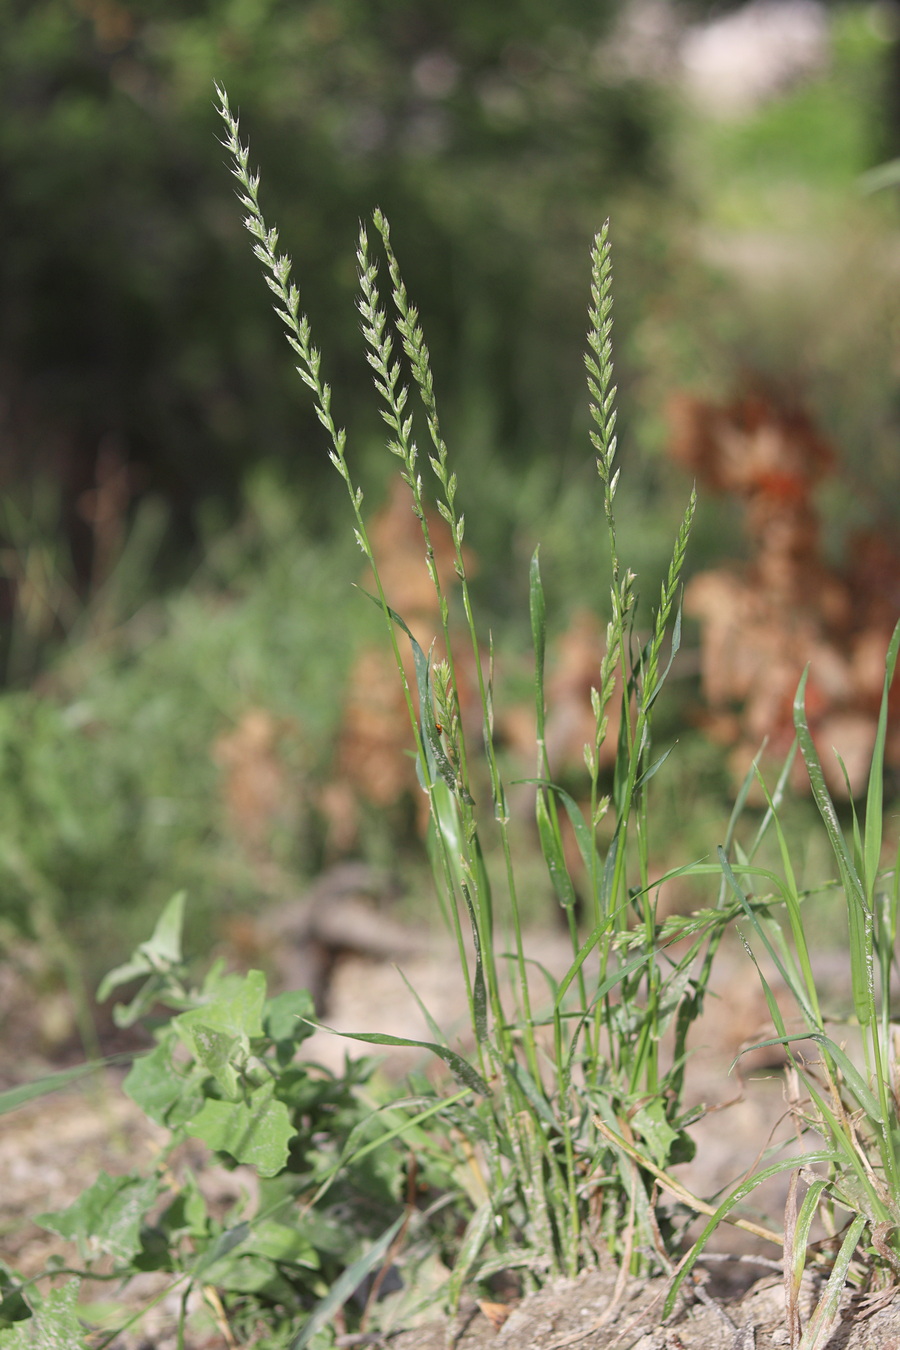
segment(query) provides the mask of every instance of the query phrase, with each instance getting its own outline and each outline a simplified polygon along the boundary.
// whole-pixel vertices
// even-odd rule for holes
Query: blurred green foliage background
[[[8,922],[27,930],[38,894],[78,942],[104,912],[118,916],[94,954],[118,957],[174,888],[189,885],[200,925],[216,910],[249,903],[268,883],[229,837],[213,744],[253,706],[284,720],[278,752],[298,783],[328,773],[346,668],[373,621],[349,585],[358,573],[342,492],[247,243],[214,116],[214,80],[225,84],[262,172],[262,207],[290,253],[363,485],[376,504],[392,471],[357,329],[354,254],[359,219],[382,206],[432,352],[446,436],[458,465],[485,615],[514,652],[526,646],[526,560],[540,538],[550,605],[561,630],[576,603],[606,603],[582,367],[590,238],[606,216],[613,218],[623,469],[621,536],[648,599],[654,596],[689,485],[665,457],[667,399],[679,389],[721,399],[751,375],[803,399],[840,449],[846,475],[823,505],[834,543],[860,522],[898,520],[898,220],[893,194],[863,195],[859,176],[894,153],[898,19],[890,4],[836,4],[824,12],[828,54],[820,67],[768,98],[722,116],[686,94],[676,60],[684,29],[730,7],[674,4],[641,47],[642,8],[614,0],[440,4],[432,0],[0,0],[0,484],[4,490],[0,736],[0,883]],[[282,889],[317,870],[324,853],[314,811],[300,803],[271,842]],[[736,518],[722,502],[700,512],[690,565],[707,566],[735,544]],[[722,781],[700,747],[685,762],[702,765],[712,801],[696,832],[721,805]]]
[[[374,433],[353,311],[356,223],[379,204],[393,220],[410,287],[426,314],[448,404],[478,406],[478,435],[498,455],[526,457],[559,438],[561,390],[577,388],[579,373],[566,358],[581,329],[586,249],[600,211],[622,187],[657,189],[667,178],[663,125],[647,86],[597,78],[597,49],[617,10],[608,0],[486,7],[472,0],[449,7],[420,0],[231,0],[200,4],[133,0],[4,0],[2,69],[2,361],[14,456],[63,461],[70,491],[90,485],[97,444],[111,435],[145,471],[144,485],[164,492],[189,532],[199,502],[212,496],[234,506],[248,464],[277,461],[320,509],[333,486],[312,416],[300,395],[246,244],[217,138],[212,81],[224,82],[253,136],[254,157],[265,165],[265,201],[299,263],[305,300],[349,416]]]

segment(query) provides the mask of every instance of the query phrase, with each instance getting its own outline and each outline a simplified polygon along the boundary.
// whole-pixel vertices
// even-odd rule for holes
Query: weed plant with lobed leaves
[[[176,1182],[164,1159],[150,1177],[101,1178],[71,1209],[40,1218],[45,1226],[111,1258],[115,1278],[146,1268],[167,1271],[184,1296],[203,1288],[231,1329],[261,1345],[328,1347],[336,1315],[352,1330],[400,1325],[439,1294],[452,1313],[465,1287],[514,1271],[523,1289],[614,1257],[624,1275],[678,1267],[669,1302],[719,1222],[734,1222],[784,1249],[793,1345],[815,1350],[828,1338],[848,1272],[871,1287],[889,1282],[897,1262],[898,1140],[889,987],[898,902],[898,868],[882,875],[882,774],[888,693],[900,644],[900,625],[891,644],[865,817],[847,844],[826,789],[798,690],[796,730],[847,902],[855,1015],[866,1056],[861,1070],[825,1027],[809,954],[809,897],[798,887],[779,813],[791,763],[787,764],[752,844],[742,849],[736,833],[753,775],[737,801],[716,863],[700,861],[653,876],[650,790],[667,756],[654,754],[654,713],[680,642],[679,582],[695,508],[691,493],[647,639],[636,639],[636,578],[618,552],[609,244],[605,227],[594,241],[587,365],[596,459],[612,569],[606,650],[592,695],[594,737],[584,750],[589,789],[585,806],[556,784],[545,742],[545,606],[538,552],[530,563],[530,604],[534,657],[536,830],[551,887],[571,935],[572,959],[558,981],[526,955],[508,798],[494,735],[493,651],[478,629],[469,587],[457,480],[441,430],[429,354],[381,213],[373,216],[377,262],[368,227],[360,228],[357,257],[362,330],[392,454],[409,492],[439,606],[441,657],[424,648],[385,595],[357,484],[287,257],[264,219],[237,121],[220,89],[220,108],[248,229],[351,502],[356,539],[374,575],[374,596],[404,689],[421,786],[430,808],[429,847],[444,917],[455,938],[469,1008],[470,1040],[453,1046],[425,1009],[433,1040],[409,1041],[363,1029],[353,1039],[375,1045],[416,1045],[442,1060],[456,1084],[452,1090],[415,1075],[405,1096],[375,1090],[369,1060],[351,1062],[339,1079],[295,1058],[311,1027],[311,1003],[302,991],[268,999],[259,973],[237,978],[215,967],[199,990],[186,979],[180,945],[183,899],[173,899],[151,940],[108,979],[104,993],[141,976],[145,986],[117,1018],[127,1024],[161,1003],[176,1015],[155,1030],[156,1049],[135,1063],[125,1089],[177,1142],[196,1135],[227,1163],[253,1166],[260,1179],[258,1208],[214,1220],[190,1174]],[[794,1103],[799,1131],[820,1141],[805,1153],[770,1161],[715,1206],[689,1193],[671,1170],[694,1153],[684,1089],[689,1030],[700,1013],[722,934],[735,922],[774,962],[804,1017],[803,1031],[790,1035],[770,987],[763,981],[777,1035],[808,1095]],[[76,1281],[44,1297],[6,1271],[0,1314],[0,1347],[81,1342],[75,1311]],[[794,1174],[784,1234],[742,1219],[738,1206],[764,1178],[786,1170]],[[717,902],[692,916],[659,917],[658,896],[663,883],[682,873],[718,878]],[[464,730],[457,675],[463,656],[450,615],[456,605],[478,685],[482,736],[477,750]],[[452,536],[458,589],[448,594],[433,562],[423,469]],[[801,1332],[797,1308],[800,1276],[809,1257],[830,1271],[817,1311]],[[783,877],[754,862],[769,831],[780,849]],[[610,791],[603,791],[600,748],[614,735],[617,753]],[[710,1221],[685,1256],[682,1232],[699,1213]],[[430,448],[422,465],[412,406],[418,399]],[[809,1234],[818,1215],[833,1240],[813,1251]],[[413,652],[415,681],[405,677],[403,643]],[[381,300],[385,265],[392,318]],[[801,1053],[812,1044],[821,1056],[814,1066]],[[391,1274],[402,1288],[383,1299]]]
[[[356,1059],[338,1076],[296,1058],[297,1049],[312,1032],[313,999],[306,990],[288,991],[268,999],[263,973],[227,974],[217,962],[199,987],[192,982],[182,954],[183,892],[167,905],[150,939],[104,981],[100,998],[140,979],[141,985],[129,1004],[116,1007],[116,1022],[124,1028],[162,1007],[176,1014],[155,1029],[156,1048],[135,1060],[123,1089],[170,1138],[151,1168],[112,1177],[105,1172],[67,1209],[35,1216],[37,1224],[77,1245],[78,1267],[53,1266],[52,1274],[71,1276],[68,1286],[45,1296],[0,1264],[0,1346],[45,1344],[73,1349],[84,1344],[78,1318],[94,1326],[93,1346],[109,1346],[149,1309],[123,1316],[89,1306],[76,1312],[74,1300],[82,1277],[116,1283],[141,1271],[166,1275],[163,1297],[173,1292],[180,1297],[179,1342],[202,1301],[221,1330],[227,1316],[229,1342],[286,1346],[301,1322],[308,1342],[316,1331],[311,1309],[333,1310],[334,1289],[348,1297],[380,1264],[407,1217],[402,1209],[404,1155],[383,1145],[401,1130],[412,1141],[408,1106],[394,1116],[368,1087],[375,1065],[372,1059]],[[178,1155],[187,1138],[199,1139],[232,1167],[240,1165],[256,1173],[256,1199],[252,1212],[246,1195],[222,1215]],[[418,1177],[436,1191],[445,1192],[450,1177],[429,1171],[421,1135],[412,1145],[424,1162]],[[402,1212],[385,1233],[383,1216],[399,1206]],[[267,1326],[262,1342],[257,1335],[261,1318]]]

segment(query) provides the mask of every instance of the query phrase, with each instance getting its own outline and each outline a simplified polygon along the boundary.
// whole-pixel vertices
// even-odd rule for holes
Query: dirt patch
[[[477,1306],[466,1310],[456,1326],[440,1322],[400,1334],[387,1341],[392,1350],[529,1350],[683,1350],[773,1350],[790,1344],[781,1276],[771,1275],[757,1281],[740,1300],[721,1301],[702,1284],[695,1285],[679,1301],[671,1317],[663,1324],[661,1314],[670,1282],[666,1279],[619,1281],[615,1269],[587,1272],[574,1281],[557,1281],[517,1304],[499,1331]],[[900,1302],[893,1300],[885,1307],[871,1311],[852,1306],[848,1299],[827,1342],[828,1350],[900,1350]],[[808,1317],[819,1291],[813,1279],[806,1279],[801,1294],[802,1310]]]

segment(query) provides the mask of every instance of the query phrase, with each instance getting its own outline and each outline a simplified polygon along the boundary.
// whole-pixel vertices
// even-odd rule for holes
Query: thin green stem
[[[485,681],[484,665],[471,598],[463,544],[465,521],[456,506],[457,478],[450,470],[448,451],[441,433],[429,355],[415,307],[410,303],[392,247],[388,222],[379,211],[373,219],[384,244],[393,286],[393,298],[398,317],[396,326],[410,364],[424,410],[434,453],[428,458],[441,490],[437,508],[450,528],[462,603],[482,709],[484,746],[503,858],[510,916],[514,937],[526,1058],[536,1083],[540,1077],[519,903],[508,828],[508,813],[493,736],[492,700]],[[470,815],[471,849],[468,862],[474,892],[478,897],[486,966],[492,986],[496,987],[496,972],[493,951],[493,916],[490,891],[477,843],[477,825]],[[446,608],[442,608],[441,615],[452,680],[456,686]],[[464,762],[464,738],[460,736],[461,762]]]

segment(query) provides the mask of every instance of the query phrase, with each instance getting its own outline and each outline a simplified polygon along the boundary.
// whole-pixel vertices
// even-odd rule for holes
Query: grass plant
[[[223,90],[220,109],[254,247],[330,444],[330,458],[349,490],[357,541],[369,564],[409,710],[421,785],[429,797],[435,869],[458,944],[474,1041],[475,1102],[462,1130],[482,1170],[484,1197],[470,1220],[451,1285],[458,1296],[463,1277],[521,1261],[529,1271],[573,1273],[604,1245],[627,1267],[647,1270],[673,1217],[660,1203],[660,1181],[690,1208],[711,1212],[673,1182],[668,1169],[692,1154],[683,1094],[688,1032],[702,1009],[715,951],[726,926],[740,913],[763,942],[808,1021],[802,1038],[820,1044],[829,1101],[806,1073],[815,1111],[807,1124],[825,1136],[825,1147],[808,1152],[802,1165],[831,1167],[829,1178],[810,1181],[799,1230],[808,1232],[812,1215],[835,1200],[853,1215],[838,1261],[846,1267],[866,1227],[883,1259],[898,1192],[892,1108],[889,973],[896,918],[896,884],[876,902],[882,838],[881,788],[888,698],[899,638],[891,644],[863,831],[854,817],[854,848],[844,842],[798,694],[796,732],[839,871],[849,916],[854,1003],[865,1047],[865,1077],[824,1029],[790,852],[772,799],[750,855],[742,853],[733,824],[719,855],[724,878],[716,907],[690,920],[660,923],[657,914],[658,891],[668,877],[651,876],[649,787],[667,756],[653,756],[653,713],[681,639],[678,588],[696,503],[691,493],[647,640],[636,641],[634,575],[619,555],[616,526],[615,399],[611,353],[611,267],[606,226],[593,242],[587,366],[595,449],[612,569],[606,651],[592,695],[596,737],[585,749],[591,800],[583,807],[554,782],[543,736],[546,613],[537,551],[530,566],[531,621],[535,656],[536,822],[550,885],[568,920],[573,960],[547,1008],[537,1011],[523,943],[507,801],[493,738],[493,652],[478,630],[468,585],[457,480],[441,430],[428,350],[380,212],[372,220],[387,268],[391,319],[382,304],[380,274],[366,226],[361,226],[357,256],[362,327],[389,441],[423,532],[423,545],[440,605],[442,658],[436,665],[388,602],[366,530],[362,491],[357,487],[292,271],[260,209],[259,184]],[[427,465],[439,512],[452,530],[461,607],[479,681],[485,785],[491,809],[476,806],[478,764],[462,728],[448,596],[433,565],[412,402],[417,395],[428,436]],[[776,833],[787,880],[776,890],[795,949],[793,963],[770,902],[758,905],[742,890],[735,871],[753,871],[751,857],[771,828]],[[717,1209],[684,1269],[699,1255],[707,1236],[767,1174],[798,1165],[784,1159],[734,1191]],[[841,1096],[847,1091],[874,1132],[879,1163],[874,1169]],[[601,791],[599,750],[610,733],[618,739],[612,791]],[[504,864],[500,885],[492,885],[484,864],[487,832],[498,835]],[[409,687],[399,645],[405,635],[414,648],[416,688]],[[576,873],[567,862],[562,821],[573,832],[581,859]],[[771,991],[764,985],[780,1040],[791,1046]],[[584,895],[589,932],[582,937],[576,919],[576,897]],[[674,1028],[672,1056],[663,1064],[659,1044],[670,1025]],[[601,851],[597,829],[607,816],[608,847]],[[877,1001],[872,971],[877,967],[882,987]],[[504,962],[512,968],[508,987],[500,975]],[[471,927],[471,956],[463,936]]]
[[[480,626],[466,557],[463,495],[443,433],[428,348],[380,210],[357,236],[358,313],[390,453],[408,492],[437,601],[437,633],[416,633],[391,603],[369,535],[364,497],[287,257],[260,207],[259,184],[224,91],[219,108],[248,231],[351,506],[354,535],[373,577],[373,594],[403,689],[420,786],[430,806],[428,842],[440,912],[454,937],[469,1012],[467,1035],[452,1041],[423,1005],[431,1040],[402,1040],[365,1027],[347,1038],[374,1046],[417,1045],[443,1062],[450,1079],[414,1074],[401,1090],[379,1087],[371,1060],[348,1060],[342,1077],[295,1059],[314,1022],[310,997],[298,990],[270,999],[260,972],[232,977],[215,965],[200,987],[191,981],[180,949],[184,897],[172,899],[150,939],[105,981],[104,995],[139,978],[143,985],[116,1019],[125,1026],[163,1006],[174,1016],[155,1027],[155,1047],[133,1066],[125,1089],[171,1136],[170,1147],[150,1173],[100,1179],[69,1209],[40,1216],[44,1227],[79,1244],[80,1264],[64,1270],[71,1283],[47,1294],[0,1266],[0,1350],[36,1343],[85,1345],[74,1302],[83,1273],[114,1279],[142,1270],[166,1271],[182,1297],[181,1338],[192,1292],[213,1289],[217,1315],[244,1343],[321,1350],[333,1344],[335,1318],[361,1334],[404,1321],[440,1296],[454,1313],[465,1288],[514,1271],[523,1290],[613,1258],[624,1276],[675,1270],[668,1306],[719,1224],[727,1220],[783,1249],[792,1348],[820,1350],[831,1333],[847,1278],[872,1290],[886,1287],[900,1263],[900,1163],[890,986],[900,893],[900,859],[884,872],[883,770],[889,692],[900,647],[900,624],[889,647],[882,704],[863,820],[852,814],[848,841],[827,790],[799,688],[794,712],[797,736],[847,908],[854,1019],[863,1063],[837,1039],[821,1005],[811,951],[815,894],[799,879],[782,813],[793,753],[771,792],[754,768],[740,793],[717,855],[656,873],[653,791],[669,755],[654,744],[657,709],[681,641],[679,587],[696,506],[690,493],[652,617],[639,629],[637,579],[619,549],[610,248],[607,226],[593,240],[586,365],[599,496],[611,570],[596,599],[609,615],[605,650],[590,697],[595,727],[584,752],[586,787],[580,800],[557,782],[545,735],[547,609],[538,550],[529,567],[535,739],[534,827],[551,895],[572,941],[569,969],[557,980],[528,954],[524,932],[521,863],[512,829],[510,795],[495,728],[497,688],[492,637]],[[792,1111],[805,1153],[774,1154],[721,1198],[695,1197],[676,1170],[695,1151],[685,1087],[691,1028],[701,1014],[721,939],[736,923],[759,970],[776,1035],[799,1085]],[[259,1179],[258,1207],[212,1216],[190,1171],[176,1179],[169,1160],[186,1136],[199,1137],[227,1165],[253,1166]],[[745,1218],[741,1205],[766,1178],[792,1174],[784,1232]],[[713,883],[713,900],[691,915],[661,915],[660,889],[682,874]],[[448,588],[438,572],[429,520],[432,501],[451,533],[456,583]],[[810,1260],[828,1274],[818,1307],[804,1328],[797,1309],[800,1278]],[[803,1028],[792,1032],[763,972],[765,954],[795,1000]],[[757,777],[768,805],[752,839],[742,844],[744,808]],[[479,711],[474,735],[460,693],[462,669],[473,670]],[[683,1236],[698,1213],[709,1222],[691,1245]],[[379,1301],[391,1271],[400,1273],[403,1289]],[[760,858],[773,839],[781,873]],[[90,1343],[112,1345],[122,1320]],[[613,771],[603,768],[606,742],[616,744]],[[0,1110],[21,1103],[22,1092],[0,1099]],[[816,1220],[827,1240],[812,1242]]]
[[[900,1269],[900,1143],[896,1033],[892,1018],[891,979],[895,969],[900,881],[900,859],[895,850],[892,867],[884,868],[884,760],[890,691],[900,649],[900,621],[888,646],[883,694],[861,823],[851,796],[851,836],[848,842],[827,785],[805,708],[806,671],[798,687],[793,709],[797,741],[833,856],[845,907],[853,1013],[848,1025],[853,1049],[836,1037],[832,1020],[821,1006],[811,955],[815,894],[804,893],[795,874],[789,841],[779,819],[780,799],[790,760],[774,795],[754,769],[769,806],[757,839],[768,828],[775,830],[782,874],[756,864],[752,851],[717,849],[723,874],[746,919],[745,946],[758,971],[776,1035],[761,1045],[784,1045],[797,1086],[792,1105],[797,1138],[819,1146],[770,1165],[725,1199],[692,1249],[670,1293],[669,1304],[726,1210],[778,1170],[792,1173],[784,1233],[786,1290],[793,1344],[808,1350],[825,1345],[838,1319],[840,1294],[852,1266],[856,1286],[891,1287]],[[808,1261],[824,1252],[830,1268],[828,1283],[801,1338],[797,1308],[801,1277]],[[788,1032],[785,1015],[759,962],[765,953],[795,1005],[802,1030]],[[810,1232],[816,1219],[825,1231],[817,1250],[810,1242]],[[807,1188],[798,1211],[797,1188],[801,1177]]]
[[[656,914],[658,892],[667,877],[652,877],[648,788],[666,756],[653,756],[652,715],[680,641],[678,585],[696,502],[691,494],[647,641],[635,640],[635,576],[619,556],[616,531],[615,400],[611,354],[611,267],[606,226],[594,242],[587,368],[597,465],[612,566],[607,650],[592,697],[596,731],[584,754],[590,782],[588,805],[581,806],[554,782],[543,736],[546,616],[538,553],[530,565],[531,622],[535,653],[536,820],[550,887],[566,915],[574,951],[568,974],[551,988],[549,1007],[537,1007],[532,967],[525,954],[507,800],[494,737],[492,642],[479,633],[469,587],[457,480],[441,429],[428,349],[392,247],[389,224],[379,211],[373,217],[375,238],[386,264],[392,320],[382,305],[380,271],[366,226],[360,228],[357,258],[363,335],[393,454],[423,532],[423,548],[440,605],[442,658],[436,663],[392,607],[382,585],[344,435],[332,416],[332,395],[276,230],[266,225],[259,203],[259,184],[223,90],[221,112],[255,251],[330,444],[329,455],[348,490],[357,541],[369,565],[407,703],[422,789],[429,796],[432,856],[445,912],[456,936],[475,1046],[466,1070],[434,1030],[439,1051],[476,1095],[472,1106],[458,1117],[470,1157],[479,1161],[481,1201],[472,1213],[451,1284],[457,1297],[464,1277],[515,1263],[532,1272],[574,1272],[604,1247],[636,1269],[649,1269],[662,1220],[654,1172],[691,1156],[683,1094],[687,1032],[702,1007],[714,947],[727,921],[727,906],[707,916],[676,956],[662,956],[686,930],[671,924],[664,936]],[[477,677],[483,745],[476,754],[462,729],[452,608],[458,602]],[[446,594],[432,559],[423,467],[453,538],[458,595]],[[602,791],[600,748],[611,733],[619,743],[611,793]],[[420,405],[429,447],[423,465],[415,433],[414,398]],[[567,865],[563,828],[572,829],[579,853],[577,871]],[[407,680],[401,649],[404,640],[413,644],[415,688]],[[497,838],[502,872],[493,882],[484,863]],[[669,1025],[675,1028],[672,1061],[661,1063],[660,1042]],[[589,932],[580,934],[575,915],[577,896],[584,896]],[[601,852],[597,829],[611,821],[611,844]],[[383,1044],[378,1033],[365,1032],[360,1039]]]

